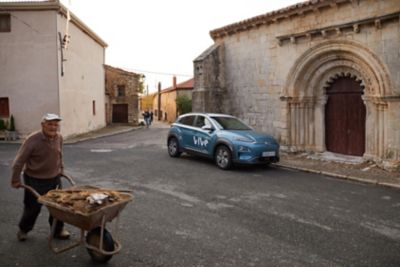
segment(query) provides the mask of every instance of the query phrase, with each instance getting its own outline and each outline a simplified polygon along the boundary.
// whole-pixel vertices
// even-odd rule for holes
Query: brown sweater
[[[55,177],[63,172],[63,161],[62,157],[63,139],[59,133],[54,139],[50,139],[44,135],[42,131],[37,131],[28,136],[26,140],[22,144],[17,154],[12,166],[12,181],[20,181],[20,176],[22,169],[29,176],[40,179],[47,179]]]

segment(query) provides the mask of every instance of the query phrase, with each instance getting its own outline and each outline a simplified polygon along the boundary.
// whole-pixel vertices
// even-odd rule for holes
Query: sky
[[[175,74],[178,83],[183,82],[193,77],[193,60],[214,43],[208,32],[215,29],[275,10],[305,1],[303,0],[171,0],[61,0],[61,2],[103,40],[107,43],[105,63],[109,65],[145,75],[145,87],[150,93],[156,91],[158,82],[161,82],[162,90],[172,85],[172,78]]]

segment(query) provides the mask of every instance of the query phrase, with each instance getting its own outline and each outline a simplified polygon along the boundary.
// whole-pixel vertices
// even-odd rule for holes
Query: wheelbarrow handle
[[[23,184],[21,184],[20,187],[24,188],[31,192],[37,199],[38,197],[39,199],[40,195],[35,189],[30,186]]]
[[[76,185],[75,181],[68,175],[63,173],[64,174],[59,175],[63,177],[70,182],[71,185],[74,186]]]
[[[21,184],[20,187],[24,188],[31,192],[36,198],[39,198],[40,196],[40,194],[33,188],[32,187],[25,184]],[[64,177],[65,179],[69,181],[69,182],[73,187],[76,184],[74,180],[71,178],[73,177],[71,177],[66,174],[61,174],[60,176]]]

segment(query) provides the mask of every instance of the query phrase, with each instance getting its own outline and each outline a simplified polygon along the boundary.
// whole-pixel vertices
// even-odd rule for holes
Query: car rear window
[[[182,117],[178,122],[182,124],[192,126],[194,121],[195,116],[184,116],[186,117]]]
[[[215,117],[210,117],[220,125],[222,129],[229,130],[251,130],[251,128],[236,118],[230,117],[221,117],[213,116]]]

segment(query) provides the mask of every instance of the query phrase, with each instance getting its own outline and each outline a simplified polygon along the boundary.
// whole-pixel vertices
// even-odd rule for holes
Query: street
[[[90,185],[109,188],[133,190],[134,200],[126,206],[119,219],[118,237],[122,245],[122,251],[114,256],[106,266],[400,266],[400,195],[398,190],[331,178],[326,176],[301,172],[272,166],[241,166],[229,171],[219,170],[212,161],[184,154],[179,158],[169,158],[166,147],[167,127],[150,127],[112,136],[65,145],[64,158],[66,173],[74,178],[78,185]],[[23,191],[10,188],[10,166],[19,145],[2,143],[0,147],[0,200],[2,206],[0,220],[0,266],[95,266],[85,248],[81,246],[60,254],[55,254],[48,248],[47,237],[49,229],[47,218],[48,212],[44,206],[33,231],[29,233],[27,242],[18,242],[16,238],[17,226],[22,210]],[[66,225],[73,233],[73,238],[79,238],[79,229],[70,225]],[[109,229],[114,234],[114,223]],[[61,245],[69,241],[59,241]]]

